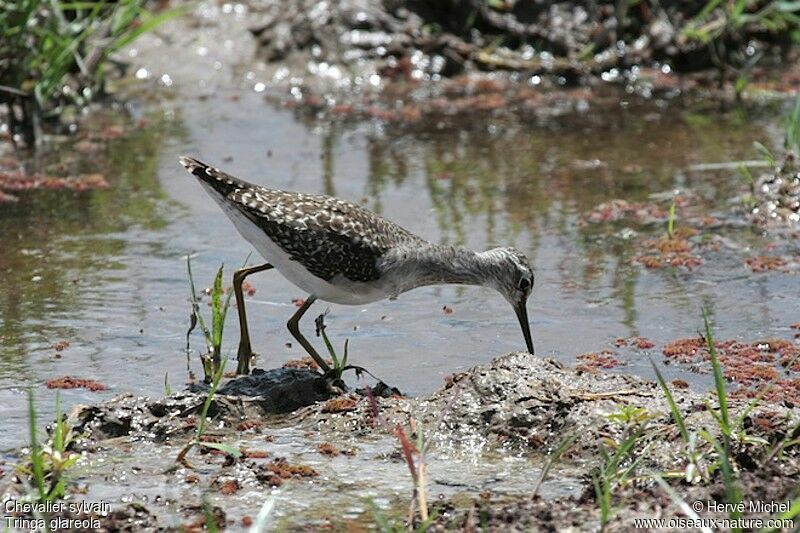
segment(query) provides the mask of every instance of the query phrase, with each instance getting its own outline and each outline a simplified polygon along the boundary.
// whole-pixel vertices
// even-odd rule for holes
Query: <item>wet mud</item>
[[[264,372],[274,378],[239,378],[226,383],[228,393],[261,379],[260,396],[215,395],[210,403],[208,428],[201,441],[228,445],[239,452],[234,455],[219,448],[201,448],[189,454],[183,465],[175,462],[179,449],[193,438],[206,394],[182,392],[163,398],[121,396],[103,404],[76,407],[67,417],[78,438],[72,451],[81,453],[82,475],[71,486],[75,497],[111,499],[112,513],[102,518],[104,527],[164,527],[167,519],[189,528],[203,513],[202,492],[221,523],[235,529],[252,520],[265,500],[278,498],[272,524],[287,527],[349,527],[374,520],[365,500],[375,501],[389,513],[410,494],[410,485],[398,491],[376,481],[371,469],[387,462],[403,469],[399,443],[375,421],[376,413],[370,399],[357,393],[337,399],[339,406],[321,400],[287,414],[277,414],[268,399],[271,381],[285,397],[285,384],[275,377],[291,373],[298,391],[307,389],[302,372],[315,384],[319,375],[313,372],[282,369]],[[502,523],[516,529],[575,526],[578,530],[593,530],[599,516],[590,474],[597,465],[599,448],[621,443],[632,430],[642,431],[633,453],[640,481],[623,484],[614,494],[618,511],[610,525],[617,528],[657,510],[667,516],[680,516],[681,510],[650,477],[655,473],[683,472],[687,465],[686,446],[659,385],[641,378],[567,367],[556,361],[517,352],[449,377],[445,385],[433,394],[417,398],[376,398],[380,415],[392,426],[400,424],[413,434],[421,431],[432,443],[427,461],[432,473],[432,492],[443,491],[433,506],[441,511],[433,530],[456,528],[470,530],[476,520],[497,526]],[[743,414],[742,429],[752,440],[733,443],[733,454],[748,498],[778,501],[789,497],[800,468],[795,444],[774,456],[775,446],[797,437],[799,417],[792,401],[770,398],[751,409],[734,395],[730,400],[731,418]],[[511,461],[529,470],[529,483],[538,478],[549,454],[568,438],[571,443],[555,464],[555,471],[534,498],[523,474],[506,474],[490,482],[480,471],[452,473],[466,455],[500,476],[503,462]],[[709,396],[672,386],[672,393],[689,432],[705,429],[719,437],[712,411],[718,407]],[[672,486],[687,501],[715,499],[723,489],[720,474]],[[677,342],[663,349],[668,356],[700,349],[697,343]],[[294,500],[304,494],[313,499],[324,494],[325,505],[311,505],[312,514],[302,514],[305,505]],[[6,492],[23,490],[9,471],[4,484]],[[107,475],[116,479],[117,497],[107,492]],[[345,462],[346,472],[332,467],[331,461]],[[291,447],[286,448],[286,430],[293,434]],[[150,465],[145,458],[158,458]]]

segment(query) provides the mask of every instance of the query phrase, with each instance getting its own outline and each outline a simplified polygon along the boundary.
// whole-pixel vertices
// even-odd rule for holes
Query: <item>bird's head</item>
[[[514,309],[522,329],[528,351],[534,355],[534,348],[528,320],[526,304],[528,299],[532,292],[534,281],[534,274],[526,256],[514,248],[505,247],[489,250],[480,254],[486,261],[491,272],[487,283],[501,293]]]

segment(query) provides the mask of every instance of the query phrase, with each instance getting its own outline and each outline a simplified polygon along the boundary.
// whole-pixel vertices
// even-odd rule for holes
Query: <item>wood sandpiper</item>
[[[233,280],[241,333],[238,355],[237,374],[248,374],[252,353],[241,284],[248,275],[275,268],[292,283],[310,294],[286,326],[326,375],[331,369],[299,330],[300,319],[316,299],[339,304],[359,305],[394,297],[418,287],[437,284],[465,284],[491,287],[501,293],[512,306],[520,323],[528,351],[535,353],[525,306],[533,288],[534,275],[527,259],[521,252],[509,247],[477,252],[464,248],[434,244],[360,206],[332,197],[270,189],[246,182],[190,157],[180,157],[180,163],[197,178],[209,194],[222,208],[242,235],[268,262],[258,266],[240,269],[234,273]]]

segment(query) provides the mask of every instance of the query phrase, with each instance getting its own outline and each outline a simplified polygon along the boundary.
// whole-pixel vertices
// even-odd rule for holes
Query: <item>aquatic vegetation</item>
[[[582,362],[581,367],[585,366],[590,369],[611,369],[623,364],[614,354],[611,350],[604,350],[601,352],[591,352],[583,354],[577,356],[577,359]]]
[[[332,365],[329,377],[335,385],[343,385],[344,383],[342,378],[345,371],[349,369],[355,369],[358,375],[361,371],[359,367],[347,366],[349,339],[345,339],[341,359],[337,354],[333,346],[326,333],[326,326],[324,322],[325,313],[318,316],[315,320],[317,336],[321,336],[329,353]]]
[[[45,382],[48,389],[66,389],[83,388],[93,392],[107,390],[108,386],[95,380],[90,379],[78,378],[70,376],[65,376],[63,377],[50,379]]]
[[[793,109],[786,122],[784,141],[784,148],[788,151],[792,151],[797,154],[800,154],[800,95],[797,95]]]
[[[791,375],[798,370],[797,362],[800,357],[800,346],[783,339],[762,339],[752,342],[743,342],[735,340],[714,341],[714,354],[720,365],[724,379],[742,386],[729,394],[736,398],[752,398],[757,396],[767,387],[764,399],[770,401],[778,401],[782,399],[793,401],[800,399],[800,379]],[[691,365],[689,369],[695,372],[705,372],[712,359],[711,351],[707,338],[699,336],[669,342],[662,347],[662,354],[669,360]]]
[[[201,360],[204,373],[204,383],[211,383],[215,374],[220,367],[223,333],[225,321],[234,291],[228,291],[223,301],[224,290],[222,283],[224,265],[220,266],[215,276],[213,285],[209,292],[211,297],[211,329],[208,328],[200,311],[200,303],[194,281],[191,264],[191,257],[187,254],[187,267],[190,285],[192,312],[190,316],[190,326],[187,332],[187,355],[189,348],[189,336],[198,324],[206,340],[207,354],[201,354]]]
[[[771,448],[767,440],[754,434],[746,421],[763,400],[765,391],[758,395],[734,416],[731,411],[724,370],[717,350],[720,345],[714,338],[708,314],[704,308],[704,336],[674,346],[670,351],[690,351],[694,354],[701,352],[709,359],[714,380],[714,392],[711,400],[707,400],[706,409],[714,422],[709,427],[698,426],[685,420],[689,413],[682,412],[660,369],[651,361],[658,382],[683,445],[677,448],[685,463],[682,468],[663,472],[637,471],[638,466],[650,460],[648,450],[654,436],[663,433],[663,427],[651,423],[658,418],[639,406],[624,405],[606,417],[623,429],[620,438],[603,436],[599,445],[599,464],[591,473],[602,531],[609,524],[615,512],[613,504],[615,492],[638,476],[651,477],[683,509],[683,498],[663,479],[668,478],[681,478],[688,483],[710,484],[721,481],[726,503],[730,504],[728,518],[735,520],[742,517],[740,502],[744,501],[746,486],[741,479],[741,460],[769,462],[787,446],[796,446],[797,436],[784,437]],[[770,425],[769,420],[763,420],[763,424]]]
[[[208,412],[223,376],[227,357],[221,361],[221,362],[215,373],[201,410],[198,421],[196,426],[194,438],[181,449],[175,461],[191,469],[191,466],[186,459],[186,456],[193,447],[203,447],[222,452],[235,458],[241,455],[239,450],[230,446],[204,438],[208,422]]]
[[[682,30],[682,36],[706,46],[708,57],[718,71],[720,84],[724,83],[730,78],[732,73],[737,77],[734,86],[737,95],[741,94],[753,68],[766,53],[761,46],[755,47],[752,38],[760,32],[765,36],[787,35],[795,41],[800,21],[800,4],[780,1],[754,2],[747,0],[724,1],[720,0],[708,0],[704,7],[691,18]]]
[[[105,93],[105,83],[113,53],[182,11],[174,9],[155,14],[148,12],[145,0],[72,2],[60,0],[27,0],[13,1],[3,0],[0,4],[0,104],[6,108],[12,135],[20,135],[27,145],[32,145],[39,138],[46,122],[54,122],[62,116],[69,105],[84,106],[95,97]]]
[[[666,235],[658,239],[647,239],[642,244],[644,253],[633,258],[632,262],[640,264],[649,269],[656,269],[668,267],[678,268],[682,267],[691,271],[703,264],[702,258],[696,255],[697,243],[690,239],[699,233],[697,229],[686,227],[672,229],[672,236]]]
[[[56,394],[56,418],[52,427],[52,434],[46,443],[42,444],[39,439],[37,429],[37,416],[32,389],[28,389],[28,412],[30,439],[28,457],[26,462],[17,466],[17,474],[30,479],[36,492],[33,497],[38,504],[62,498],[66,495],[66,488],[69,477],[69,472],[76,464],[81,455],[68,450],[75,438],[73,430],[62,415],[60,400],[60,395]]]
[[[669,211],[667,226],[667,235],[670,240],[675,237],[675,230],[674,232],[676,213],[676,202],[674,199],[670,206]]]
[[[293,464],[289,463],[285,458],[278,458],[270,462],[259,466],[256,475],[257,479],[261,482],[272,487],[277,487],[282,485],[284,481],[295,478],[304,478],[317,477],[319,474],[315,469],[307,465]]]
[[[9,193],[14,193],[36,189],[53,190],[69,190],[77,192],[82,192],[87,190],[108,188],[109,184],[102,174],[96,173],[76,176],[60,177],[37,175],[30,175],[20,172],[6,172],[0,171],[0,203],[17,201],[18,197]]]
[[[600,462],[596,470],[592,472],[592,480],[596,497],[600,510],[600,520],[601,530],[604,530],[611,518],[614,511],[612,506],[613,500],[613,494],[616,489],[629,482],[637,466],[646,455],[646,448],[637,457],[633,458],[633,451],[642,436],[646,426],[645,423],[637,426],[622,442],[612,442],[614,449],[613,453],[609,453],[605,443],[599,445]]]
[[[703,309],[705,333],[702,341],[711,364],[714,381],[716,406],[707,402],[707,411],[711,414],[716,426],[713,431],[709,428],[702,428],[690,431],[684,415],[678,407],[670,389],[657,366],[651,361],[660,387],[668,404],[673,421],[678,427],[684,446],[683,452],[688,462],[683,471],[669,474],[672,478],[676,473],[691,483],[701,482],[709,483],[716,472],[721,473],[727,503],[731,504],[729,517],[733,519],[741,518],[741,512],[737,504],[744,499],[743,489],[739,477],[737,458],[740,451],[735,451],[735,446],[749,445],[754,446],[746,455],[751,456],[762,451],[763,463],[769,462],[782,444],[780,443],[768,453],[763,453],[768,443],[765,439],[750,434],[746,429],[745,420],[764,398],[765,390],[757,396],[734,418],[729,411],[729,395],[726,388],[726,379],[717,350],[719,343],[715,342],[707,311]],[[696,352],[702,346],[693,339],[691,343],[684,343]]]

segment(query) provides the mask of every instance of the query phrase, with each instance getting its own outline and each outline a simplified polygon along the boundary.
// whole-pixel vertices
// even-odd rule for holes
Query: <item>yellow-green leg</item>
[[[249,375],[250,371],[249,366],[253,353],[250,341],[242,284],[247,276],[259,272],[268,270],[273,268],[272,264],[266,263],[258,266],[240,269],[233,273],[233,287],[236,300],[240,331],[240,340],[237,357],[237,375]]]
[[[316,296],[310,295],[303,304],[289,320],[287,323],[287,327],[297,341],[301,344],[308,354],[312,357],[324,374],[328,374],[331,370],[329,366],[317,352],[313,346],[301,333],[299,327],[299,320],[316,300]]]

